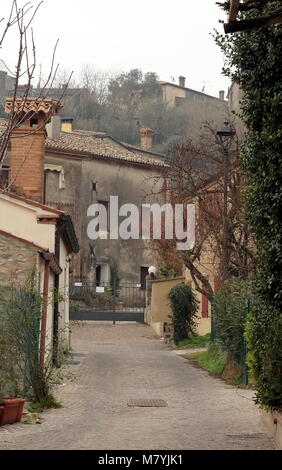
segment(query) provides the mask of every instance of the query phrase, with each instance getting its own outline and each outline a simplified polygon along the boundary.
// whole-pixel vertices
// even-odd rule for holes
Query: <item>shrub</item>
[[[282,258],[281,205],[282,201],[281,182],[281,94],[281,76],[282,30],[281,25],[272,25],[267,27],[256,28],[243,33],[223,36],[217,35],[216,40],[226,57],[226,65],[223,72],[240,85],[243,95],[241,102],[241,115],[247,127],[246,133],[241,155],[242,166],[247,175],[246,190],[246,212],[255,235],[258,249],[258,272],[256,281],[257,301],[253,309],[248,326],[248,337],[252,368],[258,392],[257,394],[258,404],[276,409],[282,407],[282,382],[281,378],[282,364],[281,330],[282,316],[282,295],[281,282]],[[258,16],[268,13],[276,4],[268,2],[257,9]],[[251,16],[252,12],[241,12],[243,19]]]
[[[177,277],[177,274],[174,268],[170,267],[169,267],[163,262],[159,264],[157,270],[157,278],[160,279],[172,278]]]
[[[196,320],[197,316],[198,304],[199,303],[194,294],[191,288],[187,286],[183,283],[181,283],[174,286],[170,291],[168,297],[169,297],[172,314],[173,332],[173,340],[176,345],[181,341],[187,339],[189,334],[190,333],[194,335],[197,324]]]
[[[254,378],[257,389],[257,394],[256,399],[257,403],[262,404],[267,408],[274,409],[280,409],[282,404],[282,313],[272,306],[261,303],[258,298],[248,318],[246,326],[246,332],[247,344],[249,349],[248,356],[248,364]]]
[[[0,375],[5,393],[13,396],[18,395],[25,395],[37,402],[53,399],[51,393],[51,389],[54,383],[57,383],[57,375],[55,369],[53,368],[51,355],[46,351],[47,358],[43,370],[40,363],[39,347],[40,323],[43,299],[38,289],[38,280],[33,272],[23,285],[18,285],[14,284],[6,289],[6,294],[1,298],[0,307],[0,327],[1,335],[0,342],[1,346],[0,351]]]
[[[244,364],[246,347],[245,346],[245,339],[244,335],[250,301],[253,300],[253,281],[237,280],[226,281],[218,292],[215,294],[213,304],[213,312],[216,322],[216,336],[223,348],[228,353],[229,359],[233,360],[241,365]]]

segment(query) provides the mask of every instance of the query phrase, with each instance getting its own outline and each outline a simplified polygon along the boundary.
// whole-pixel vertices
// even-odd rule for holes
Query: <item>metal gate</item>
[[[125,281],[118,283],[114,280],[109,282],[103,282],[96,285],[86,281],[75,282],[70,285],[69,293],[70,301],[70,320],[112,321],[114,323],[117,321],[126,321],[143,322],[145,309],[145,288],[139,284]]]

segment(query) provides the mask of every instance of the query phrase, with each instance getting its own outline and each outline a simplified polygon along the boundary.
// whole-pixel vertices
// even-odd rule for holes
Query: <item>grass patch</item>
[[[217,345],[212,345],[207,351],[191,353],[191,354],[184,356],[188,359],[198,364],[205,370],[212,374],[218,375],[222,375],[223,372],[227,363],[227,354],[221,351],[220,347]]]
[[[27,410],[31,413],[40,413],[46,409],[55,408],[61,408],[64,406],[54,398],[53,395],[49,395],[47,398],[42,400],[38,402],[32,402],[28,403],[27,408]]]
[[[242,367],[232,360],[228,359],[228,354],[225,352],[223,352],[218,344],[210,344],[208,351],[198,352],[190,352],[182,356],[196,364],[197,365],[208,372],[213,375],[220,376],[223,380],[229,384],[242,388],[253,388],[254,384],[251,376],[249,375],[248,380],[249,378],[248,385],[245,385],[243,379],[243,371]]]
[[[191,336],[185,340],[179,342],[176,348],[177,349],[188,349],[208,347],[209,346],[210,338],[210,333],[205,334],[207,335],[199,336]]]

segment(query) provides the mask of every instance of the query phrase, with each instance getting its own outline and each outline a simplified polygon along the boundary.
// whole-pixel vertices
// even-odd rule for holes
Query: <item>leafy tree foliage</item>
[[[246,193],[246,204],[247,214],[255,234],[259,253],[258,258],[259,268],[256,281],[258,299],[253,309],[248,329],[249,346],[252,353],[252,363],[258,390],[257,399],[260,404],[272,408],[282,408],[282,291],[281,286],[282,254],[281,207],[282,198],[281,187],[282,176],[281,153],[281,99],[282,95],[281,78],[282,29],[280,24],[254,29],[244,33],[224,37],[217,34],[216,41],[226,55],[226,64],[223,72],[239,84],[243,92],[241,107],[241,113],[247,127],[245,139],[242,149],[241,160],[248,177]],[[272,2],[253,11],[241,13],[242,18],[265,15],[270,9],[276,10],[281,2]]]
[[[241,364],[242,355],[245,351],[245,340],[244,335],[250,301],[253,299],[253,290],[252,281],[247,281],[240,279],[235,279],[224,283],[220,290],[214,295],[213,306],[213,310],[216,320],[216,336],[220,342],[224,350],[228,352],[230,359],[234,360],[239,364]]]
[[[173,332],[173,339],[175,344],[177,344],[181,341],[187,339],[189,334],[194,335],[197,324],[196,320],[198,307],[198,301],[195,296],[191,288],[183,283],[179,283],[170,290],[169,294],[169,298],[172,312]]]

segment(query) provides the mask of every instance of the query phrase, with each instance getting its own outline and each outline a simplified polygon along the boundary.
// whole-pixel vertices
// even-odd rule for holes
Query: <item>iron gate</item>
[[[88,281],[81,281],[72,283],[69,290],[70,304],[70,320],[112,321],[114,323],[117,321],[128,321],[143,322],[145,309],[145,289],[140,284],[129,282],[122,282],[118,283],[114,280],[109,282],[103,282],[96,285]]]

